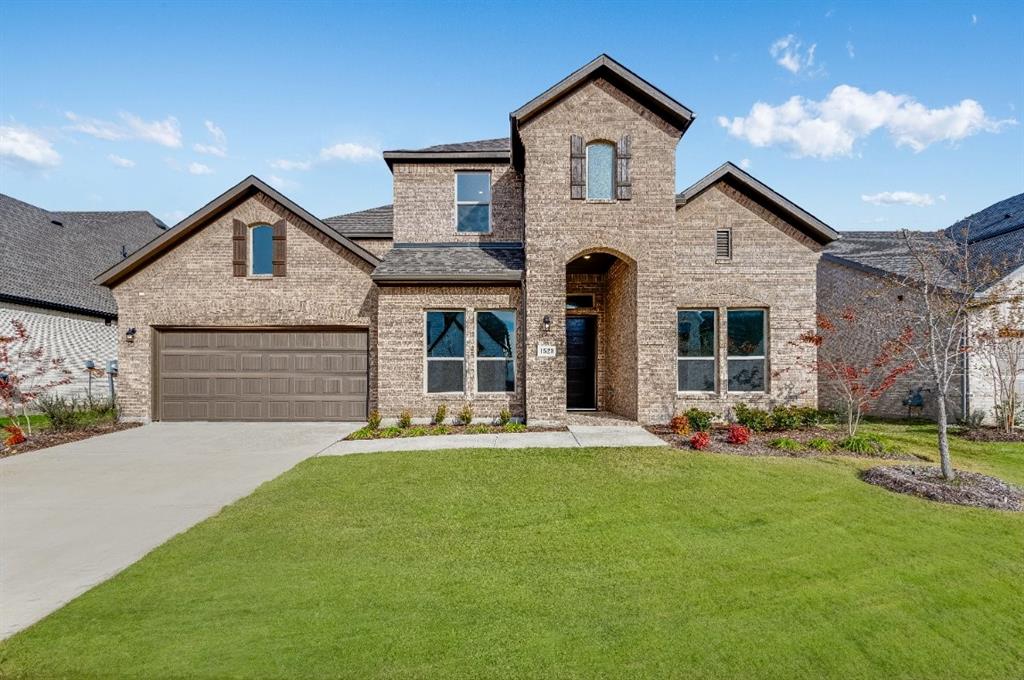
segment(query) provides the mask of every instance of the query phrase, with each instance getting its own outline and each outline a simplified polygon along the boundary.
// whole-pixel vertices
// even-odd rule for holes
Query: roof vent
[[[62,222],[58,220],[54,219],[52,221],[51,219],[51,224],[62,227],[64,226]]]
[[[1007,212],[1004,216],[1004,219],[1008,219],[1012,217],[1013,216],[1012,213]]]
[[[121,255],[122,259],[126,259],[128,256],[128,251],[126,245],[123,244],[121,247]]]

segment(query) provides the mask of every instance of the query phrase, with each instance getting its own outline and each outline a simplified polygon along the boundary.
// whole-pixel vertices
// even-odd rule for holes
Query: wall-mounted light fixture
[[[550,315],[544,315],[543,320],[542,318],[543,328],[545,333],[549,332],[551,327],[551,319]]]
[[[130,344],[134,342],[137,331],[135,327],[130,327],[125,333],[125,338],[126,342]]]

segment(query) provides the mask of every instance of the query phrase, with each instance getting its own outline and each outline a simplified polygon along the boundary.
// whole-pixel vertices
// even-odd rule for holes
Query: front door
[[[596,316],[566,316],[566,363],[567,409],[596,409]]]

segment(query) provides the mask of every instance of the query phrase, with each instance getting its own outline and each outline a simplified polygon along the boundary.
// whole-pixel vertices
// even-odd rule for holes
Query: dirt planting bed
[[[1024,442],[1024,429],[1019,429],[1009,432],[993,427],[981,427],[979,428],[967,429],[956,433],[956,436],[970,441],[983,442]]]
[[[0,447],[0,458],[4,458],[19,454],[86,439],[96,436],[141,426],[141,423],[123,422],[91,426],[83,429],[68,431],[55,431],[46,429],[36,430],[25,442],[12,446]]]
[[[746,444],[733,444],[728,441],[728,427],[713,427],[710,433],[711,444],[704,450],[708,452],[747,456],[808,457],[815,457],[825,455],[842,455],[876,459],[899,460],[919,460],[915,457],[892,448],[885,448],[879,441],[871,453],[858,453],[842,450],[838,445],[845,437],[845,433],[832,429],[814,427],[792,430],[765,432],[751,432],[749,440]],[[654,425],[646,427],[649,431],[679,449],[694,450],[691,440],[693,433],[682,436],[675,434],[668,425]],[[790,450],[771,445],[781,439],[791,440],[799,446]],[[823,440],[829,441],[829,448],[815,448],[811,445]]]
[[[947,480],[942,477],[940,468],[931,466],[877,466],[864,471],[861,476],[864,481],[898,493],[908,494],[943,503],[1020,512],[1024,510],[1024,490],[993,477],[973,472],[957,471],[953,480]]]

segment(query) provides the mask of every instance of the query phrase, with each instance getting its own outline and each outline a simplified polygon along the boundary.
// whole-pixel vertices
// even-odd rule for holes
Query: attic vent
[[[731,237],[731,230],[718,230],[716,233],[716,240],[715,244],[716,250],[716,259],[731,259],[732,250]]]
[[[54,219],[55,220],[51,220],[51,224],[62,227],[64,226],[62,222],[58,220]]]

